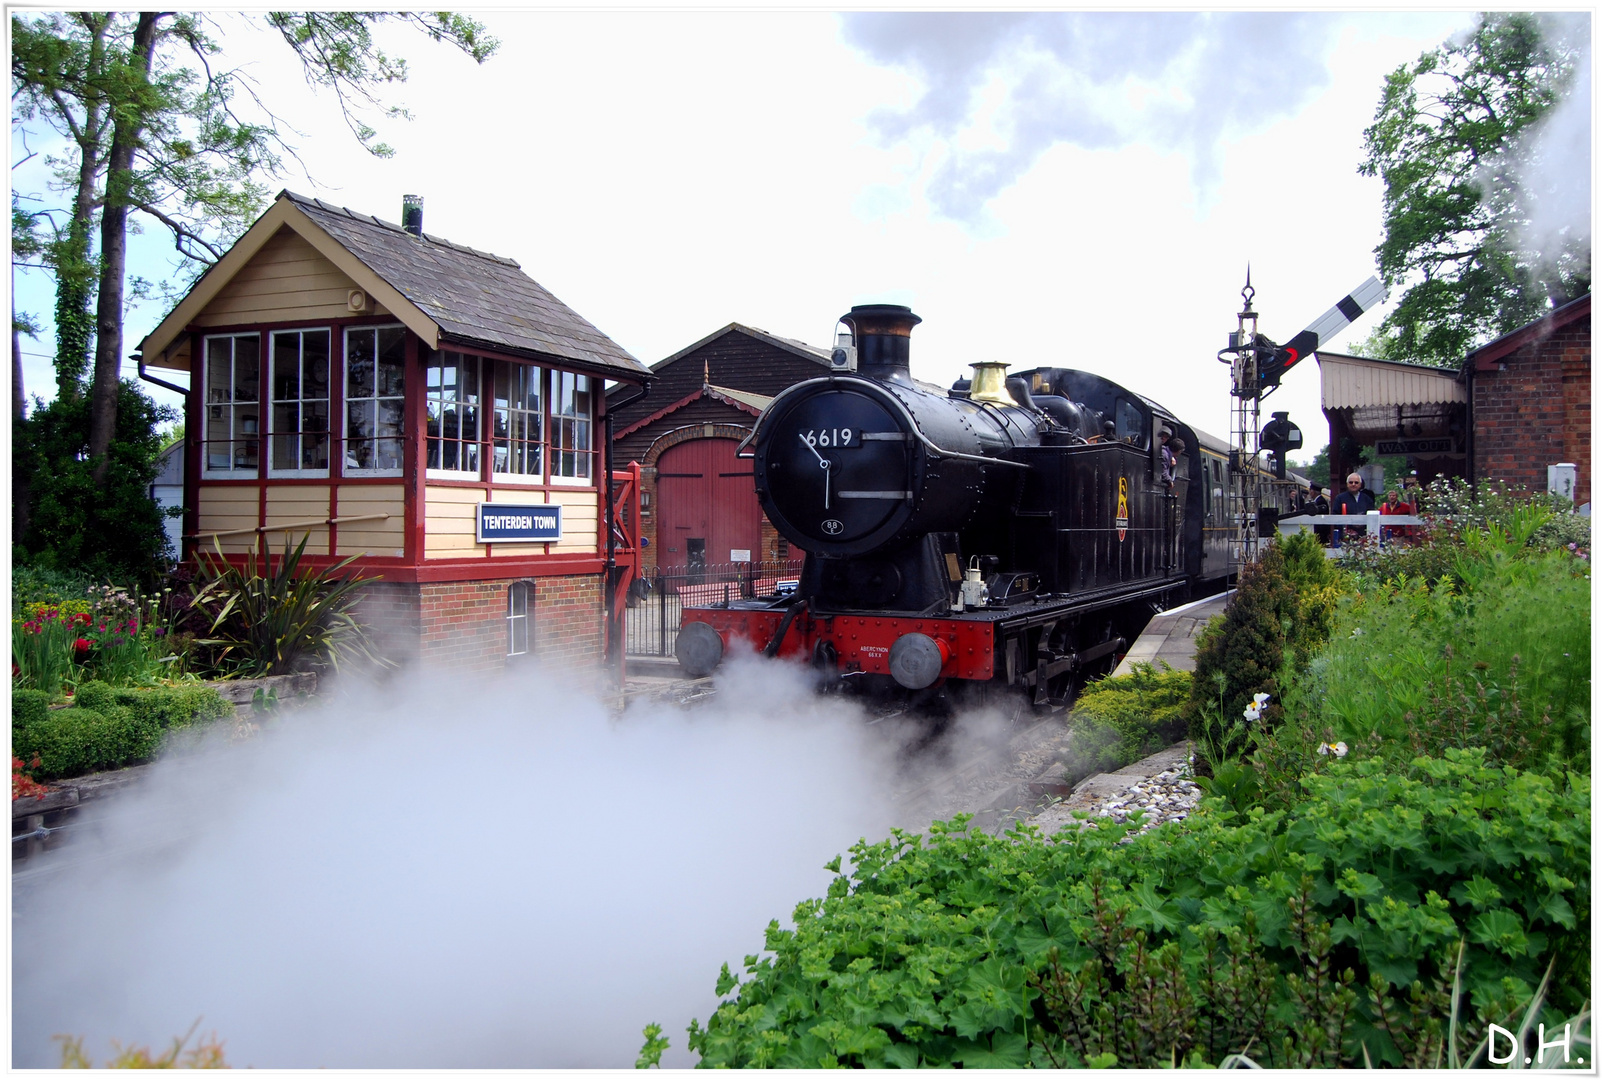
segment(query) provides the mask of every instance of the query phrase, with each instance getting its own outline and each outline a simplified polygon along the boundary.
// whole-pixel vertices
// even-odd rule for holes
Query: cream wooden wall
[[[200,326],[222,326],[263,322],[345,318],[353,314],[348,307],[348,293],[359,286],[314,249],[311,244],[286,227],[273,236],[193,320]],[[388,313],[369,297],[367,314],[383,315]]]

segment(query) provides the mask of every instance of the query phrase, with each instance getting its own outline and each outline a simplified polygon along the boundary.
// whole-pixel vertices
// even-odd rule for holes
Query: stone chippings
[[[1193,782],[1190,766],[1186,764],[1162,772],[1136,783],[1123,793],[1109,796],[1088,807],[1092,818],[1111,818],[1120,823],[1128,823],[1132,815],[1138,812],[1143,815],[1138,831],[1144,832],[1170,821],[1184,820],[1195,808],[1201,797],[1201,789]]]

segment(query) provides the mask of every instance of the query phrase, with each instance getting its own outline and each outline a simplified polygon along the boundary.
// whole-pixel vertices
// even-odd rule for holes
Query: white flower
[[[1270,699],[1271,695],[1267,693],[1258,693],[1253,695],[1253,703],[1257,708],[1261,709],[1266,703]]]
[[[1342,758],[1346,756],[1349,749],[1347,745],[1343,741],[1334,743],[1320,743],[1317,752],[1321,755],[1325,755],[1332,754],[1338,758]]]
[[[1248,724],[1254,722],[1260,718],[1260,708],[1255,704],[1246,707],[1243,713],[1244,718]]]

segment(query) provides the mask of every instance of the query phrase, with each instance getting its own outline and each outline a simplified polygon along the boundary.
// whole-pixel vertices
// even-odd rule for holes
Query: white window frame
[[[203,337],[201,345],[202,382],[204,388],[202,426],[202,477],[212,479],[255,479],[260,477],[265,433],[262,429],[262,396],[265,359],[262,355],[262,334],[253,331],[244,333],[208,335]],[[237,341],[252,338],[257,344],[257,393],[254,401],[242,401],[234,397],[237,368]],[[213,401],[211,350],[212,342],[230,341],[228,398]],[[255,438],[257,463],[250,466],[235,465],[234,445],[248,441],[247,435]],[[213,439],[212,410],[217,408],[228,409],[228,438],[223,440]],[[235,426],[240,406],[255,405],[255,431],[248,433],[243,430],[243,421],[239,421],[241,430],[236,433]],[[215,442],[227,442],[229,446],[229,466],[224,468],[213,467],[211,463],[212,447]]]
[[[432,352],[425,358],[422,391],[424,398],[424,430],[420,433],[424,443],[425,478],[430,479],[482,482],[485,473],[483,429],[486,411],[484,390],[483,369],[490,362],[481,356],[456,350],[439,349]],[[478,466],[470,470],[439,468],[428,465],[429,444],[432,438],[427,429],[428,420],[427,409],[430,402],[444,399],[432,397],[427,374],[435,366],[443,366],[442,357],[453,355],[459,358],[458,362],[465,366],[469,362],[476,367],[477,383],[477,400],[473,406],[477,411],[477,433],[471,442],[478,447]],[[456,438],[458,445],[467,446],[467,441]],[[441,439],[443,451],[443,430]]]
[[[596,395],[600,380],[588,375],[552,369],[548,383],[547,405],[546,468],[551,486],[593,487],[596,483],[595,424],[594,420]],[[565,416],[557,411],[560,404],[560,384],[566,379],[585,380],[589,404],[587,413],[581,415]],[[585,446],[568,448],[561,445],[560,440],[564,421],[582,424],[587,436]],[[570,476],[560,472],[563,452],[575,453],[575,461],[584,462],[589,471],[587,476]],[[575,380],[574,393],[578,392]]]
[[[401,330],[403,348],[405,340],[405,328],[401,323],[348,326],[343,331],[340,365],[342,376],[342,398],[335,452],[339,455],[342,464],[341,475],[351,477],[402,476],[407,465],[405,439],[407,421],[405,403],[405,382],[408,376],[402,357],[402,391],[399,396],[379,393],[381,386],[377,364],[379,336],[385,330]],[[348,450],[351,437],[350,410],[352,402],[371,402],[373,406],[375,440],[393,438],[400,442],[400,461],[394,468],[362,467],[349,464]],[[353,396],[350,387],[351,357],[350,336],[363,333],[372,334],[375,348],[373,394],[369,396]],[[377,434],[379,408],[386,402],[398,403],[400,422],[397,433],[392,436]]]
[[[489,459],[492,480],[497,486],[508,485],[538,486],[544,484],[550,456],[550,448],[546,442],[547,371],[537,366],[499,360],[494,362],[489,399],[490,428]],[[537,400],[532,416],[540,428],[534,439],[530,440],[539,456],[539,470],[531,473],[516,473],[502,472],[497,469],[495,424],[501,411],[497,404],[496,381],[503,371],[509,380],[515,372],[524,372],[532,379]],[[509,422],[513,413],[527,415],[529,410],[517,409],[509,405],[507,411]],[[508,455],[510,458],[510,422],[508,428]]]
[[[529,655],[533,650],[533,623],[530,611],[533,598],[532,582],[519,581],[510,583],[508,588],[507,619],[507,658]],[[522,648],[518,648],[520,632]]]
[[[328,444],[324,453],[330,456],[337,452],[333,428],[331,392],[333,375],[333,335],[330,327],[311,327],[273,331],[268,334],[268,373],[266,383],[269,392],[266,403],[269,426],[265,440],[265,460],[268,478],[327,478],[330,473],[328,464],[321,468],[278,468],[274,466],[275,441],[284,434],[277,430],[276,415],[278,406],[295,402],[302,426],[296,439],[305,438],[304,408],[307,403],[324,402],[327,425],[323,432]],[[325,333],[328,339],[327,371],[325,375],[325,398],[307,398],[304,394],[306,381],[304,340],[307,334]],[[278,357],[277,340],[291,335],[299,339],[297,383],[300,393],[295,399],[279,399],[276,395],[276,381]],[[302,447],[297,440],[295,457],[299,458]]]

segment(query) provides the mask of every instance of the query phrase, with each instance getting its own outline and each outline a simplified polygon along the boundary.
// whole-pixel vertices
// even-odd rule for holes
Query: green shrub
[[[231,715],[233,707],[213,688],[201,685],[176,687],[127,688],[91,681],[79,686],[71,708],[48,711],[48,695],[35,691],[16,691],[13,695],[13,753],[26,759],[37,753],[42,761],[34,775],[44,779],[53,779],[132,764],[154,755],[165,731]]]
[[[28,607],[40,604],[58,606],[69,601],[83,600],[89,588],[96,583],[87,575],[71,569],[51,569],[18,562],[12,567],[12,617],[28,617]]]
[[[52,711],[44,720],[29,725],[13,733],[13,753],[25,760],[37,755],[41,762],[33,775],[38,779],[56,779],[123,766],[145,760],[154,754],[161,741],[162,731],[158,726],[136,715],[132,709],[114,705],[103,712],[81,706]]]
[[[1312,669],[1318,703],[1316,721],[1336,738],[1395,759],[1452,746],[1487,745],[1499,763],[1529,768],[1588,770],[1590,701],[1590,585],[1588,564],[1564,551],[1544,552],[1475,551],[1473,543],[1459,552],[1453,582],[1430,589],[1422,582],[1400,579],[1372,589],[1343,611],[1340,634]]]
[[[79,706],[102,711],[112,707],[130,708],[141,720],[165,729],[183,727],[196,723],[231,715],[233,706],[214,688],[200,684],[170,687],[112,687],[104,683],[90,682],[79,687],[75,699]]]
[[[1136,663],[1130,675],[1104,678],[1088,685],[1077,698],[1069,721],[1074,734],[1072,749],[1076,765],[1087,772],[1110,771],[1129,765],[1184,738],[1188,727],[1183,709],[1190,696],[1191,673],[1174,670],[1164,663],[1161,672],[1148,663]]]
[[[13,689],[11,706],[14,733],[18,728],[44,720],[49,712],[50,695],[43,691],[23,689],[19,690]]]
[[[1284,550],[1280,544],[1269,544],[1256,563],[1244,568],[1235,594],[1222,614],[1214,618],[1198,636],[1191,694],[1185,712],[1190,734],[1196,742],[1198,771],[1206,775],[1216,761],[1238,757],[1246,745],[1247,730],[1242,714],[1258,693],[1270,695],[1271,702],[1260,723],[1271,726],[1279,717],[1280,678],[1286,661],[1286,644],[1296,629],[1297,595],[1285,572]]]
[[[1280,1067],[1386,1064],[1422,1067],[1468,1060],[1490,1022],[1509,1028],[1550,970],[1545,1021],[1572,1016],[1589,996],[1590,783],[1578,776],[1563,790],[1544,776],[1488,767],[1479,752],[1452,752],[1444,759],[1419,759],[1406,774],[1384,772],[1377,762],[1338,763],[1307,781],[1307,800],[1289,813],[1202,813],[1145,834],[1105,821],[1045,841],[1029,826],[998,837],[966,832],[967,820],[852,848],[854,868],[794,911],[794,931],[769,924],[762,954],[745,957],[743,983],[725,966],[715,989],[724,1000],[704,1027],[692,1020],[689,1044],[710,1067],[1208,1065],[1245,1050],[1258,1063]]]

